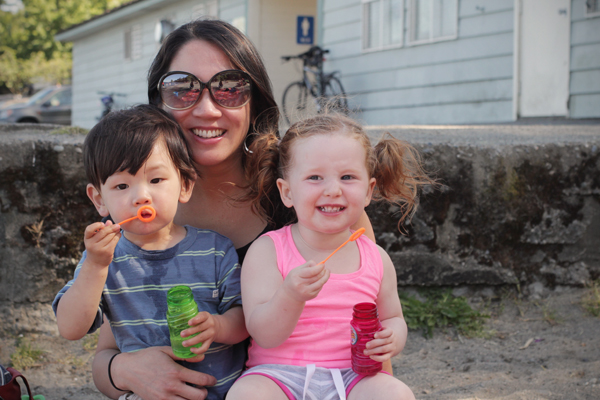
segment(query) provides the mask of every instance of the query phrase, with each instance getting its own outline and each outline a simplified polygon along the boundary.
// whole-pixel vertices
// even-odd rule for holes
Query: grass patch
[[[540,306],[542,311],[542,319],[546,322],[553,326],[556,325],[561,324],[565,321],[562,318],[555,309],[550,308],[547,304],[544,304]]]
[[[581,303],[584,309],[592,315],[596,317],[600,317],[600,280],[595,280],[597,281],[592,282],[587,291],[582,298]]]
[[[91,352],[95,351],[97,347],[99,334],[100,330],[97,330],[97,331],[91,334],[86,335],[82,340],[82,345],[84,350]]]
[[[33,347],[29,341],[20,339],[17,344],[16,351],[10,356],[13,367],[18,370],[24,370],[28,368],[41,365],[40,361],[41,361],[45,353],[44,351]]]
[[[418,292],[425,298],[425,301],[421,301],[414,297],[403,293],[399,293],[402,304],[404,317],[409,328],[413,330],[422,330],[424,336],[431,338],[435,328],[444,329],[449,327],[453,327],[462,335],[466,337],[480,337],[485,336],[484,327],[485,320],[489,318],[489,315],[472,309],[465,297],[453,297],[451,290],[430,289]]]

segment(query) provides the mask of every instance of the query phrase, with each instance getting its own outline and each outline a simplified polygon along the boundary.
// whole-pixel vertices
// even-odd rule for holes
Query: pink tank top
[[[268,349],[261,348],[252,339],[249,351],[248,367],[265,364],[280,364],[304,366],[312,363],[319,367],[334,368],[351,368],[350,335],[350,324],[354,305],[361,302],[375,302],[380,289],[383,273],[383,263],[377,247],[369,238],[362,236],[356,241],[360,253],[361,261],[359,270],[349,274],[332,274],[317,297],[307,302],[294,331],[288,339],[279,347]],[[290,270],[306,262],[297,249],[291,234],[291,225],[278,230],[265,233],[273,240],[276,250],[278,268],[284,279]]]

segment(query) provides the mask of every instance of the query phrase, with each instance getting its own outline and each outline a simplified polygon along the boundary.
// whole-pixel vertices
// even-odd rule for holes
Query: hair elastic
[[[111,372],[111,366],[114,359],[117,355],[122,354],[120,353],[116,353],[112,355],[108,364],[108,374],[109,380],[112,386],[117,390],[124,392],[128,392],[128,390],[124,390],[117,387],[114,383]]]

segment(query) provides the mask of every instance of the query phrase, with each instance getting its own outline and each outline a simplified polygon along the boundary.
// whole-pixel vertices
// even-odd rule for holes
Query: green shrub
[[[423,302],[414,297],[403,293],[399,293],[402,304],[404,317],[410,330],[422,330],[425,337],[433,337],[434,328],[444,329],[448,327],[453,327],[461,334],[466,337],[475,337],[482,336],[484,332],[483,330],[484,322],[490,316],[472,309],[465,297],[454,297],[450,290],[431,289],[420,291],[420,293],[425,299]]]

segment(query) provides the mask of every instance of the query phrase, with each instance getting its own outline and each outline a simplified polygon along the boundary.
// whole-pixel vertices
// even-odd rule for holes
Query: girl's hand
[[[287,294],[295,300],[299,302],[305,302],[316,297],[329,278],[330,274],[329,270],[326,269],[324,264],[315,264],[315,262],[311,260],[305,264],[299,266],[291,270],[286,277],[284,281],[283,287]]]
[[[88,226],[84,233],[84,242],[87,254],[85,259],[92,265],[102,267],[106,267],[112,262],[114,250],[121,235],[120,230],[120,226],[113,224],[110,220],[105,224],[99,221]]]
[[[374,361],[383,362],[391,358],[396,352],[396,348],[395,343],[396,343],[394,330],[389,327],[384,327],[382,330],[375,333],[374,339],[366,343],[364,354],[370,356]]]
[[[183,342],[183,346],[188,347],[202,342],[202,346],[198,348],[190,348],[190,351],[198,355],[202,355],[202,359],[204,358],[203,354],[206,352],[214,340],[215,336],[219,333],[220,326],[217,318],[205,311],[199,313],[191,319],[190,319],[188,323],[191,327],[181,332],[182,337],[187,337],[199,332],[198,335]],[[197,360],[195,356],[193,360]]]

